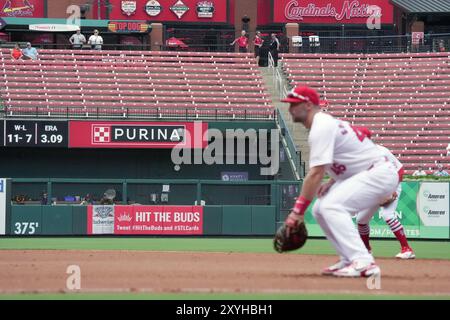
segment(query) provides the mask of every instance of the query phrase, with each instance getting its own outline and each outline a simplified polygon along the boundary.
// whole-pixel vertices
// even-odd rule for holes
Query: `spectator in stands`
[[[415,171],[414,171],[412,175],[415,176],[427,176],[427,172],[423,170],[423,167],[422,166],[418,166],[418,169]]]
[[[441,39],[439,42],[439,52],[444,52],[446,51],[445,44],[444,40]]]
[[[450,156],[450,143],[449,143],[446,149],[447,151],[447,156]]]
[[[99,32],[98,30],[94,30],[94,35],[92,35],[89,37],[88,44],[91,45],[91,49],[97,50],[101,50],[102,48],[103,40],[101,36],[100,37]]]
[[[444,168],[442,164],[438,164],[438,170],[434,172],[434,174],[432,175],[439,177],[445,177],[449,176],[449,173],[448,172],[444,170]]]
[[[259,65],[260,53],[260,49],[262,46],[264,42],[264,41],[261,37],[261,33],[260,31],[256,31],[256,35],[254,41],[253,41],[255,53],[255,57],[258,65]]]
[[[27,47],[22,50],[24,60],[25,59],[37,60],[38,56],[38,52],[36,48],[32,47],[30,42],[27,42],[26,46]]]
[[[70,37],[69,41],[72,45],[73,49],[82,49],[83,45],[86,43],[86,39],[84,35],[82,34],[80,29],[78,29],[75,34],[74,34]]]
[[[22,58],[23,54],[21,48],[20,50],[20,46],[17,42],[11,52],[11,56],[13,60],[20,60]]]
[[[239,52],[246,53],[248,50],[248,39],[246,35],[246,31],[244,30],[242,30],[241,35],[240,37],[235,39],[231,44],[231,45],[235,45],[236,41],[238,44],[239,48]]]
[[[274,61],[274,66],[277,67],[278,58],[278,54],[280,47],[280,43],[275,33],[272,33],[271,36],[271,41],[269,49],[270,52]]]
[[[41,205],[47,205],[48,203],[48,194],[45,192],[42,193],[41,201]]]

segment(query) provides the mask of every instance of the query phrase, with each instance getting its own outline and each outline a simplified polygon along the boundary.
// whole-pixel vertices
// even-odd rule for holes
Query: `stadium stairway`
[[[295,124],[292,120],[290,115],[288,111],[288,104],[280,102],[280,92],[275,83],[275,78],[274,73],[272,68],[266,67],[261,67],[261,73],[271,101],[274,107],[279,111],[283,118],[285,123],[293,138],[295,146],[301,153],[301,161],[304,162],[305,168],[307,172],[309,165],[309,148],[307,138],[308,132],[303,126],[299,124]]]

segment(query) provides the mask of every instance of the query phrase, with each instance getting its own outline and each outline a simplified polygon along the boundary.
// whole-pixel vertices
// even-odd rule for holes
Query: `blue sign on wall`
[[[221,172],[221,180],[224,181],[248,181],[248,172]]]

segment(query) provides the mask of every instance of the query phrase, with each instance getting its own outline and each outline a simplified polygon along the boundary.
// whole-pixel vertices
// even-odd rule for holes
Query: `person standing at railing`
[[[103,42],[103,38],[99,35],[99,31],[98,30],[94,30],[94,35],[91,35],[89,38],[88,43],[91,47],[91,49],[96,50],[101,50],[102,48]]]
[[[231,45],[235,45],[236,41],[238,44],[239,48],[239,52],[244,53],[248,52],[248,39],[246,35],[246,31],[244,30],[242,30],[241,35],[240,37],[235,39],[231,44]]]
[[[261,37],[261,32],[259,31],[257,31],[256,34],[254,41],[253,41],[255,53],[255,57],[257,62],[257,65],[259,65],[260,53],[260,49],[262,46],[264,42],[264,41]]]
[[[280,43],[275,33],[272,33],[271,36],[271,40],[269,48],[269,51],[272,56],[274,63],[274,67],[277,67],[278,58],[278,54],[280,47]]]
[[[86,43],[86,39],[84,35],[82,34],[80,29],[78,29],[75,34],[74,34],[69,38],[69,42],[72,44],[72,48],[75,49],[82,49],[83,45]]]

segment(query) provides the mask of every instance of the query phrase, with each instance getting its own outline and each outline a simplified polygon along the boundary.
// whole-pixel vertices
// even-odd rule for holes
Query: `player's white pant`
[[[370,263],[374,261],[373,256],[369,253],[361,239],[356,227],[353,222],[351,217],[366,209],[378,207],[380,202],[394,192],[399,182],[397,172],[393,165],[387,161],[380,161],[372,169],[362,172],[344,180],[337,181],[323,197],[317,200],[313,208],[313,215],[332,244],[342,260],[349,263],[356,260],[365,263]]]
[[[395,213],[399,200],[402,190],[401,183],[399,183],[397,187],[396,192],[398,196],[394,201],[385,207],[381,207],[380,214],[386,222],[387,221],[396,218]],[[357,214],[356,223],[364,225],[368,225],[370,221],[379,208],[379,204],[375,207],[366,209]]]

